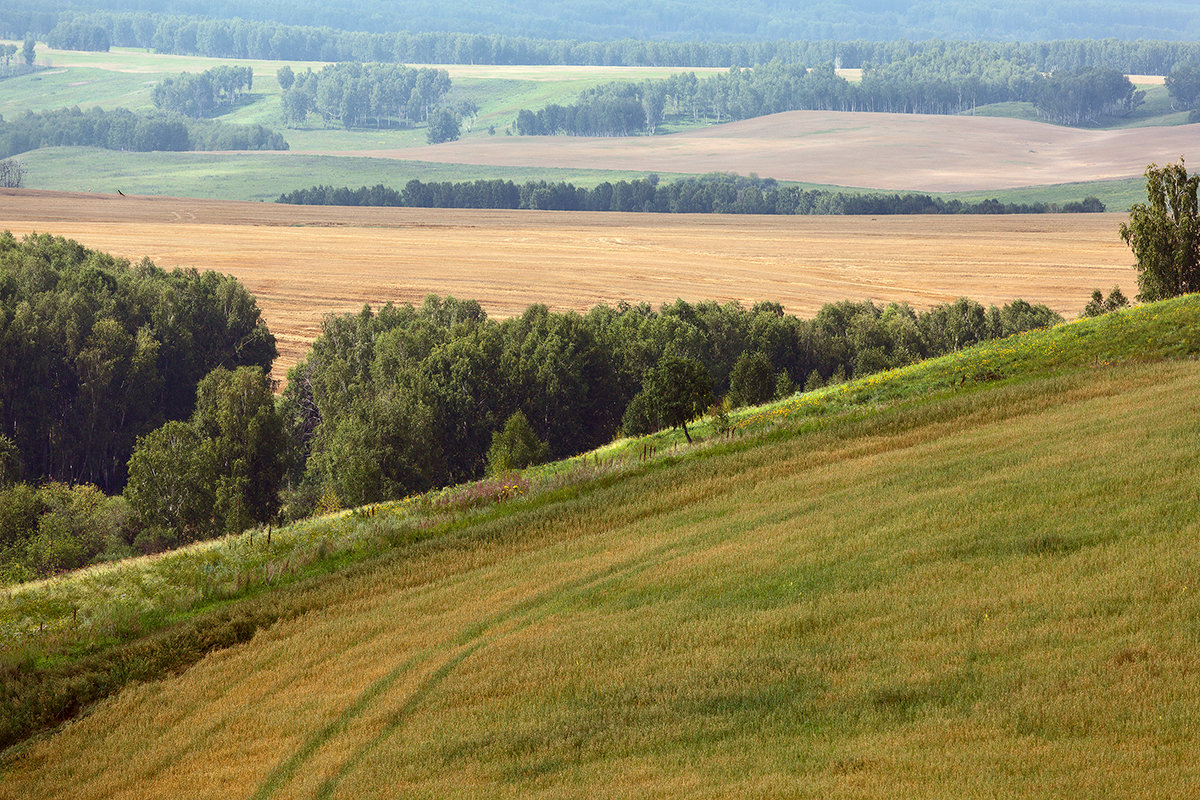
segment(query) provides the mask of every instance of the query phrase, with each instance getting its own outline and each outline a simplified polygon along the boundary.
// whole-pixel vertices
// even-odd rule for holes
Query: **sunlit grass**
[[[1188,796],[1200,786],[1200,767],[1193,758],[1200,673],[1194,665],[1200,464],[1193,445],[1200,433],[1200,363],[1188,359],[1073,371],[834,420],[822,431],[731,444],[637,470],[551,503],[520,505],[341,579],[331,575],[308,590],[325,599],[242,646],[216,654],[179,677],[129,690],[54,736],[30,745],[5,775],[0,796],[380,797],[571,796],[929,797]]]

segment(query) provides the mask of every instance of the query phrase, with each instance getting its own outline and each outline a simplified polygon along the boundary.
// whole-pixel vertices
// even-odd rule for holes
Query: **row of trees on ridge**
[[[85,111],[73,108],[23,113],[7,119],[0,117],[0,159],[44,147],[69,146],[86,146],[125,151],[252,150],[287,150],[289,146],[281,134],[259,125],[241,125],[212,120],[196,120],[174,113],[140,113],[118,108],[108,112],[98,107]]]
[[[521,184],[501,179],[460,182],[424,182],[413,178],[400,190],[379,185],[354,189],[321,185],[284,193],[277,202],[313,205],[378,206],[686,213],[809,214],[935,214],[949,213],[994,214],[1006,213],[1103,212],[1106,206],[1095,197],[1063,204],[1033,203],[1004,203],[992,198],[976,202],[943,199],[925,194],[850,193],[779,185],[775,180],[721,173],[663,182],[653,175],[644,178],[601,183],[590,189],[563,182],[532,181]]]
[[[828,66],[814,69],[773,61],[750,70],[737,68],[704,78],[688,73],[634,83],[616,81],[584,91],[572,105],[551,104],[536,111],[523,108],[516,117],[515,130],[520,135],[624,136],[639,133],[654,133],[663,122],[716,123],[796,110],[818,110],[954,114],[985,104],[1012,101],[1031,101],[1044,118],[1063,124],[1095,123],[1103,117],[1130,113],[1144,98],[1123,73],[1111,68],[1094,68],[1077,72],[1058,71],[1048,76],[1009,62],[1006,69],[985,71],[970,63],[947,71],[945,63],[920,63],[916,58],[878,69],[864,71],[860,82],[849,82]]]
[[[906,305],[844,302],[825,305],[810,321],[787,315],[778,304],[670,303],[656,310],[647,305],[597,306],[586,314],[557,313],[537,304],[509,321],[490,320],[477,302],[430,296],[419,309],[408,304],[327,317],[308,357],[289,372],[288,389],[276,399],[265,371],[276,353],[252,298],[232,278],[193,271],[164,272],[145,261],[135,267],[52,236],[28,237],[20,243],[6,233],[0,239],[0,578],[10,582],[77,566],[89,561],[201,539],[277,518],[306,516],[316,508],[369,503],[585,450],[608,441],[619,432],[638,434],[666,426],[682,427],[720,397],[745,405],[897,366],[1060,320],[1049,308],[1016,301],[998,309],[963,299],[918,313]],[[1121,233],[1138,259],[1140,300],[1154,300],[1200,290],[1200,177],[1188,174],[1183,162],[1146,169],[1148,203],[1136,205]],[[1106,297],[1096,291],[1085,314],[1107,313],[1127,303],[1119,288]]]
[[[165,272],[145,261],[135,266],[51,236],[16,239],[0,236],[0,571],[13,580],[202,539],[276,519],[307,516],[321,502],[350,506],[478,477],[488,470],[587,450],[626,432],[687,423],[695,410],[725,396],[743,404],[887,368],[1059,319],[1046,308],[1019,302],[991,309],[964,299],[920,314],[904,306],[846,302],[827,306],[812,320],[797,319],[770,302],[750,308],[712,303],[597,307],[584,316],[533,306],[516,319],[490,320],[477,302],[431,297],[421,307],[391,306],[327,318],[308,358],[290,372],[287,390],[276,400],[266,373],[276,352],[252,297],[234,280],[213,273]]]

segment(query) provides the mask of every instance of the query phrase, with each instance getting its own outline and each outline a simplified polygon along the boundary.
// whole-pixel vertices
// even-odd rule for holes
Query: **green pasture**
[[[1099,197],[1109,211],[1126,211],[1132,204],[1146,201],[1145,178],[1139,177],[1104,181],[1068,183],[986,191],[978,191],[940,194],[945,198],[958,198],[964,201],[977,201],[992,198],[1011,203],[1035,203],[1039,202],[1063,204],[1078,201],[1090,196]]]
[[[602,182],[643,178],[647,173],[605,170],[486,166],[350,156],[310,155],[295,153],[113,152],[99,148],[43,148],[17,157],[26,168],[25,187],[37,189],[111,193],[118,188],[128,193],[221,199],[274,201],[282,193],[321,184],[355,187],[382,184],[399,189],[412,178],[428,181],[467,181],[479,179],[505,179],[520,183],[527,181],[565,181],[589,188]],[[943,193],[938,196],[973,201],[992,197],[1005,202],[1073,202],[1090,195],[1098,196],[1110,210],[1119,211],[1145,199],[1144,179],[1131,179],[976,192]],[[848,187],[818,184],[797,184],[805,188],[850,192],[874,192],[870,187]],[[664,181],[680,178],[683,174],[656,172]],[[295,131],[287,132],[295,150],[307,149],[295,145]]]
[[[75,688],[98,685],[123,671],[205,640],[242,642],[166,679],[132,686],[74,723],[7,753],[0,796],[126,796],[134,786],[166,795],[272,797],[442,797],[667,797],[1184,797],[1200,789],[1194,746],[1200,709],[1200,670],[1195,665],[1200,561],[1200,396],[1200,295],[1030,333],[744,412],[730,434],[702,428],[704,440],[689,449],[664,437],[624,442],[566,464],[305,523],[265,538],[264,531],[12,590],[0,599],[6,663],[76,675]]]
[[[496,177],[516,181],[563,180],[591,188],[600,182],[642,177],[641,173],[595,170],[510,167],[484,167],[380,158],[325,156],[263,152],[235,154],[192,152],[117,153],[93,148],[48,148],[20,155],[19,159],[26,168],[26,188],[111,193],[119,189],[125,193],[221,199],[274,201],[283,193],[320,184],[354,187],[382,184],[399,189],[413,177],[425,181],[462,181]],[[663,179],[679,177],[663,172]]]
[[[38,48],[38,63],[52,68],[29,75],[8,79],[0,83],[0,114],[7,115],[26,110],[36,111],[73,106],[149,110],[152,106],[150,92],[155,82],[182,72],[199,72],[221,65],[251,65],[254,70],[254,86],[246,103],[220,118],[225,121],[283,128],[276,71],[285,64],[297,72],[324,67],[322,62],[223,59],[156,54],[133,48],[115,48],[106,53],[47,50],[44,46]],[[501,135],[521,108],[538,108],[551,103],[569,103],[584,90],[604,82],[666,77],[682,71],[709,72],[714,70],[645,67],[431,65],[448,70],[454,83],[449,102],[471,98],[481,109],[470,135],[487,135],[487,128],[494,125]],[[320,123],[311,119],[304,129],[284,131],[289,139],[295,138],[310,148],[345,150],[384,147],[404,147],[425,144],[424,129],[396,132],[380,146],[378,133],[369,130],[322,129]]]

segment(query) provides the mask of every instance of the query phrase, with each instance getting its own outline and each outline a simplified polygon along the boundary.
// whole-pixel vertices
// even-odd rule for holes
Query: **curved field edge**
[[[720,441],[560,495],[515,500],[493,515],[307,585],[308,611],[165,681],[139,686],[97,706],[93,714],[30,746],[9,767],[0,795],[336,797],[415,796],[576,796],[584,787],[604,796],[976,796],[1187,796],[1200,784],[1192,752],[1199,672],[1193,660],[1197,599],[1200,400],[1196,359],[1162,360],[1197,353],[1196,297],[1083,324],[1030,334],[1009,358],[1046,363],[1025,379],[990,372],[998,354],[963,352],[961,360],[823,391],[832,411],[793,427],[791,418],[759,421],[761,435]],[[968,379],[928,388],[957,370]]]
[[[201,152],[126,152],[114,159],[112,152],[89,147],[49,147],[23,153],[17,158],[28,171],[24,185],[39,190],[114,193],[118,188],[130,195],[273,202],[283,193],[319,185],[357,187],[381,184],[400,190],[408,180],[459,182],[479,179],[523,181],[565,181],[587,189],[602,183],[645,178],[652,172],[666,182],[696,175],[686,173],[572,168],[487,166],[346,155],[310,155],[263,152],[232,154]],[[1123,210],[1145,199],[1145,179],[1131,178],[959,192],[912,192],[971,203],[993,198],[1004,203],[1070,203],[1094,195],[1111,211]],[[885,190],[863,186],[782,181],[781,185],[854,194],[872,194]]]
[[[695,426],[700,442],[688,449],[675,431],[615,443],[599,451],[518,474],[447,489],[271,531],[253,531],[163,555],[93,568],[47,581],[8,588],[0,599],[4,685],[1,736],[5,747],[79,713],[86,705],[139,681],[150,680],[188,666],[212,651],[250,639],[258,631],[319,608],[331,585],[431,548],[475,541],[482,525],[572,502],[682,461],[749,449],[776,439],[869,436],[881,426],[916,426],[962,413],[961,399],[978,395],[993,414],[1010,415],[1008,395],[980,390],[1038,384],[1034,391],[1052,399],[1099,370],[1127,361],[1187,357],[1200,352],[1200,296],[1192,296],[992,342],[943,357],[733,414],[730,429],[717,434],[710,419]]]

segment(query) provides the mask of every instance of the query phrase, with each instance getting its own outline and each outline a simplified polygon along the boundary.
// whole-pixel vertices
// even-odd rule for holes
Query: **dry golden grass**
[[[419,302],[430,292],[478,300],[493,317],[515,316],[531,303],[581,311],[600,303],[688,300],[778,301],[791,313],[811,315],[824,303],[846,299],[908,302],[921,308],[965,296],[998,305],[1020,296],[1074,317],[1093,289],[1119,285],[1131,296],[1137,291],[1131,256],[1116,234],[1122,215],[854,217],[775,217],[314,207],[169,198],[0,190],[0,231],[54,233],[135,261],[146,255],[162,267],[192,266],[234,274],[255,294],[281,349],[277,377],[304,355],[326,313],[358,310],[364,303]]]
[[[1149,162],[1164,163],[1195,154],[1198,125],[1111,130],[1085,130],[1009,118],[814,111],[794,111],[657,137],[493,137],[391,151],[358,152],[354,154],[462,164],[554,167],[693,173],[716,171],[750,172],[783,180],[907,191],[978,191],[1137,177]]]
[[[1188,797],[1200,790],[1200,765],[1194,757],[1200,677],[1193,653],[1200,601],[1196,448],[1200,364],[1189,362],[1116,368],[964,395],[803,436],[651,470],[563,503],[539,506],[486,523],[468,538],[429,544],[340,586],[322,611],[282,624],[167,681],[130,689],[54,735],[32,744],[0,783],[0,798],[545,797]]]

